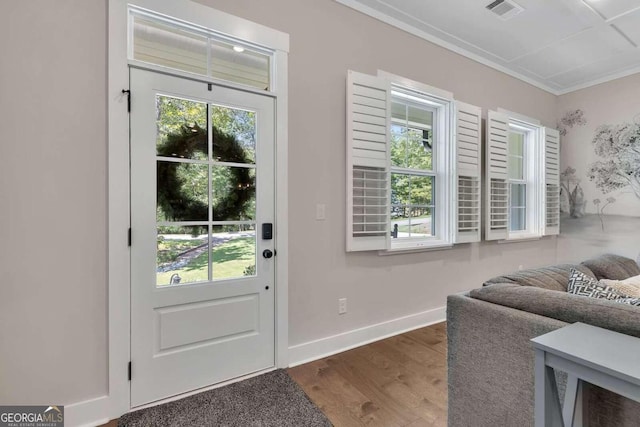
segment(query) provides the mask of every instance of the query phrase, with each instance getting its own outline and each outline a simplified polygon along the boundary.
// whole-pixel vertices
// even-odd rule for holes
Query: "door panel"
[[[133,407],[274,366],[274,260],[261,257],[262,251],[274,248],[274,240],[263,240],[256,231],[262,223],[274,223],[274,100],[268,97],[215,86],[209,91],[207,84],[137,69],[131,69],[132,106],[131,119],[132,326],[131,339],[132,365],[131,399]]]

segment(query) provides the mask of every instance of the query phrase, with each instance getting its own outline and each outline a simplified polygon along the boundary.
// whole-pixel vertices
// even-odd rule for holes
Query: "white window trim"
[[[454,229],[454,194],[455,178],[454,174],[455,152],[454,112],[455,104],[451,93],[417,82],[379,70],[377,75],[391,81],[392,91],[414,92],[420,100],[415,102],[423,103],[436,109],[437,126],[434,126],[433,139],[433,149],[432,174],[435,178],[434,218],[436,219],[436,231],[435,236],[419,238],[390,239],[386,251],[379,251],[382,255],[386,252],[393,253],[424,251],[449,248],[453,245]],[[389,155],[389,177],[396,169],[391,166],[391,160]],[[391,217],[388,222],[391,228]]]
[[[126,106],[127,102],[122,90],[129,88],[129,66],[138,66],[185,77],[181,72],[129,61],[127,48],[128,32],[128,4],[207,28],[214,26],[216,31],[273,51],[274,91],[268,94],[276,98],[276,115],[278,119],[276,126],[276,218],[278,226],[278,256],[276,260],[276,272],[278,284],[276,288],[276,367],[288,366],[288,183],[287,176],[288,154],[288,65],[289,35],[189,0],[109,0],[108,8],[108,213],[108,390],[106,395],[68,406],[68,419],[73,425],[96,425],[118,417],[130,411],[130,390],[127,375],[127,366],[130,359],[130,262],[127,232],[129,225],[129,118]],[[232,82],[221,82],[198,75],[197,79],[220,83],[228,87],[236,87]],[[238,89],[247,90],[244,86],[238,85]]]
[[[419,93],[428,94],[435,98],[439,98],[450,102],[454,101],[453,93],[415,81],[405,77],[381,70],[377,70],[377,76],[385,79],[393,83],[394,85],[408,89]]]
[[[497,112],[507,115],[512,122],[516,123],[520,123],[524,125],[542,127],[540,120],[533,118],[502,108],[497,108]]]

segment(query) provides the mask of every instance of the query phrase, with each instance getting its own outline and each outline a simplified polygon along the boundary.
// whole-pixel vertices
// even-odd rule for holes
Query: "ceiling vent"
[[[510,19],[524,11],[524,10],[521,6],[510,0],[497,0],[486,6],[487,9],[494,13],[502,20],[506,20]]]

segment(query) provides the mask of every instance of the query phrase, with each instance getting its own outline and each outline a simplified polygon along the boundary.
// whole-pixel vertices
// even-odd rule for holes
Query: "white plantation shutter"
[[[559,234],[560,208],[560,157],[559,146],[560,137],[558,129],[545,128],[544,139],[545,148],[544,152],[545,158],[545,179],[544,184],[545,192],[545,196],[544,235],[555,235]]]
[[[481,197],[480,193],[481,169],[481,108],[460,102],[456,102],[456,159],[457,201],[454,201],[456,212],[455,243],[461,243],[476,242],[481,240]]]
[[[347,205],[347,228],[346,247],[348,251],[386,250],[390,237],[390,225],[389,210],[390,200],[389,161],[390,97],[390,85],[387,80],[355,72],[349,70],[347,80]]]
[[[508,143],[509,119],[507,115],[489,110],[486,131],[486,209],[485,240],[502,240],[508,238],[508,214],[509,210],[508,173],[507,167],[508,163]]]

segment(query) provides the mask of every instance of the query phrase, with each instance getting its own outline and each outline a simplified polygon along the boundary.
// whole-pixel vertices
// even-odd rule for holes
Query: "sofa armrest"
[[[448,427],[533,426],[534,391],[533,382],[534,354],[530,339],[564,326],[564,322],[460,295],[448,296],[447,307],[448,368]]]
[[[533,426],[534,392],[534,354],[530,339],[567,325],[565,322],[520,310],[461,295],[453,295],[448,298],[447,308],[448,364],[449,395],[448,400],[448,427],[492,427],[496,426],[515,427]],[[589,386],[587,390],[589,427],[608,427],[637,426],[640,418],[640,403],[636,402],[595,386]],[[561,398],[564,394],[566,374],[555,371]],[[538,289],[514,286],[521,289]],[[566,295],[573,298],[581,297]]]

